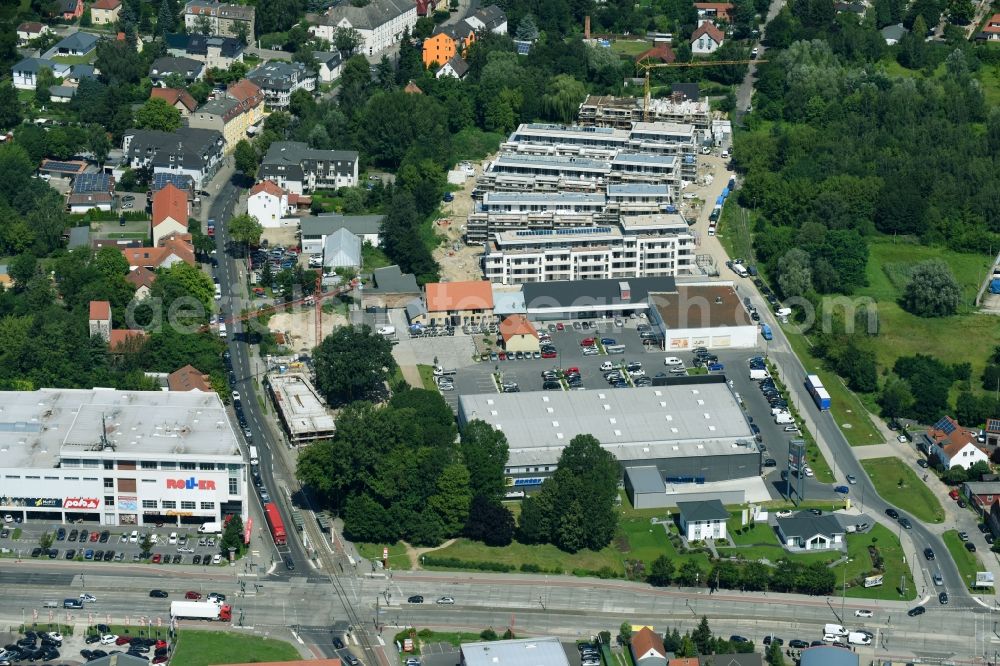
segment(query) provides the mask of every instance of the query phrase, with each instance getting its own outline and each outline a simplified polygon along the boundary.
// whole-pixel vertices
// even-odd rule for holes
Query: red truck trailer
[[[282,520],[277,506],[273,503],[269,503],[264,506],[265,515],[274,543],[280,546],[286,545],[287,540],[285,527]]]

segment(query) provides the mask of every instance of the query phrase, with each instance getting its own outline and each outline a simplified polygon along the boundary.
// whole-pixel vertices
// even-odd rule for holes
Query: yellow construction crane
[[[708,61],[701,60],[689,62],[659,63],[651,62],[648,58],[636,62],[636,68],[644,70],[644,94],[643,117],[644,122],[649,122],[650,118],[650,102],[651,98],[650,85],[650,70],[660,68],[703,67],[722,65],[733,65],[763,63],[768,61],[763,59],[740,60]]]

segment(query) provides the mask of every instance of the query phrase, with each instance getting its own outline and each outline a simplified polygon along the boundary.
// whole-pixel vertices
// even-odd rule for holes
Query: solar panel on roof
[[[70,173],[79,171],[81,165],[79,163],[75,163],[55,161],[46,161],[44,164],[44,168],[49,171],[56,171]]]
[[[517,53],[520,55],[525,55],[529,54],[531,47],[531,42],[527,41],[516,41]]]
[[[944,434],[949,435],[954,432],[955,428],[954,424],[947,418],[943,418],[935,424],[934,428],[943,432]]]
[[[84,173],[76,176],[73,187],[73,193],[82,194],[98,192],[109,192],[111,188],[111,178],[110,174],[104,173]]]

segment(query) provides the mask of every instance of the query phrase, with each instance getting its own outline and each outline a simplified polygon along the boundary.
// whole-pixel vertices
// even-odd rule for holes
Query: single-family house
[[[667,653],[661,636],[653,631],[648,626],[643,626],[640,630],[632,634],[629,646],[633,662],[637,666],[667,666],[668,660]]]
[[[483,322],[492,322],[494,318],[493,305],[493,295],[491,283],[484,280],[441,283],[428,283],[425,287],[425,295],[428,323],[433,326],[460,326],[468,324],[479,324]]]
[[[988,41],[996,41],[1000,40],[1000,13],[992,15],[985,23],[981,32],[975,37],[979,40]]]
[[[712,21],[707,19],[702,21],[692,34],[690,41],[692,53],[698,55],[705,55],[713,53],[723,44],[725,35]]]
[[[306,143],[290,141],[276,141],[271,144],[261,163],[259,174],[260,179],[272,180],[288,192],[299,194],[317,189],[337,189],[341,187],[352,187],[358,185],[358,153],[354,151],[324,150],[310,148]]]
[[[179,262],[183,262],[195,266],[194,253],[190,233],[162,238],[158,247],[121,247],[122,254],[129,263],[130,271],[142,267],[154,272],[157,268],[167,268]]]
[[[989,455],[980,445],[978,440],[979,434],[977,430],[963,427],[951,417],[945,416],[923,434],[929,455],[937,458],[946,469],[959,466],[967,470],[977,462],[989,462]]]
[[[202,78],[205,70],[205,64],[192,58],[184,57],[164,56],[154,60],[150,68],[149,75],[151,81],[155,86],[165,87],[167,79],[175,74],[187,83],[191,83]]]
[[[150,295],[152,285],[156,278],[156,274],[145,266],[140,266],[129,272],[124,279],[133,286],[135,291],[133,296],[134,300],[142,300]]]
[[[1000,418],[986,418],[986,426],[983,433],[983,438],[985,444],[990,451],[994,450],[998,447],[1000,447]]]
[[[355,235],[364,243],[368,243],[377,247],[380,243],[381,225],[385,216],[381,215],[357,215],[324,214],[313,216],[303,216],[300,221],[301,244],[303,253],[308,255],[321,253],[326,237],[343,228]]]
[[[336,4],[319,15],[309,14],[306,18],[311,25],[308,32],[333,44],[338,28],[352,29],[356,31],[361,41],[358,53],[368,56],[376,55],[398,43],[407,30],[412,34],[417,21],[417,6],[413,0],[372,0],[361,6],[348,2]]]
[[[157,192],[170,184],[182,191],[186,193],[189,201],[193,200],[195,196],[195,186],[191,177],[183,174],[167,173],[154,173],[150,183],[150,191],[153,193]]]
[[[456,54],[436,71],[435,77],[440,78],[444,76],[449,76],[460,80],[464,78],[470,67],[460,55]]]
[[[290,224],[289,216],[296,211],[295,200],[299,195],[291,195],[271,180],[264,180],[259,182],[250,189],[247,204],[248,214],[256,219],[265,228],[276,228],[282,226],[283,221]]]
[[[71,56],[76,57],[87,56],[95,51],[98,40],[98,36],[86,32],[78,31],[68,35],[55,44],[46,54],[48,57],[57,56]]]
[[[71,69],[70,65],[51,60],[40,58],[28,57],[12,66],[12,76],[14,88],[24,90],[35,90],[39,73],[44,69],[48,68],[57,79],[62,79]]]
[[[198,190],[218,171],[223,159],[225,143],[222,134],[215,130],[182,127],[171,133],[155,130],[126,130],[123,139],[123,164],[135,169],[151,167],[154,175],[161,172],[189,175]]]
[[[496,5],[494,4],[478,10],[464,20],[477,32],[489,32],[502,35],[508,34],[508,22],[506,14]]]
[[[694,7],[696,8],[698,17],[724,21],[730,23],[732,22],[731,13],[734,9],[734,5],[730,3],[708,2],[695,2]]]
[[[56,0],[56,12],[64,21],[73,21],[83,16],[84,6],[83,0]]]
[[[340,77],[343,67],[343,58],[339,52],[328,52],[316,51],[312,53],[318,65],[318,72],[319,80],[324,83],[330,83]]]
[[[264,92],[266,105],[271,109],[283,109],[288,107],[292,93],[300,89],[312,92],[316,87],[316,76],[302,63],[289,63],[277,61],[264,63],[247,73],[246,78],[252,81]]]
[[[163,238],[172,235],[188,233],[188,220],[190,214],[187,193],[171,184],[167,186],[154,193],[152,199],[152,244],[157,247]]]
[[[361,267],[361,239],[343,227],[325,237],[323,247],[323,266],[331,269],[340,267],[349,268]]]
[[[110,335],[112,327],[112,317],[110,301],[90,301],[89,306],[89,333],[90,337],[100,337],[106,342],[110,339]]]
[[[110,211],[112,207],[113,197],[109,192],[86,192],[84,193],[70,193],[67,197],[67,207],[70,213],[77,214],[82,214],[94,209],[105,211]]]
[[[636,56],[636,62],[640,62],[647,61],[657,63],[665,63],[667,64],[675,62],[676,57],[670,45],[666,43],[660,43]]]
[[[824,550],[840,548],[844,541],[845,530],[835,516],[827,514],[818,516],[806,511],[801,511],[791,516],[776,519],[778,535],[783,546],[790,550]]]
[[[226,152],[231,152],[239,141],[248,138],[247,130],[264,118],[264,94],[256,84],[246,78],[228,87],[225,92],[208,101],[196,110],[188,119],[189,126],[193,128],[212,129],[220,132],[224,136]]]
[[[157,98],[162,99],[172,106],[180,111],[182,117],[188,117],[197,107],[197,102],[186,89],[151,87],[150,99]]]
[[[121,0],[97,0],[91,6],[91,20],[94,25],[106,25],[113,24],[118,22],[122,6]]]
[[[186,30],[189,34],[201,32],[202,28],[207,27],[209,35],[219,35],[237,38],[246,43],[253,43],[255,39],[255,7],[251,5],[230,4],[215,2],[211,0],[189,0],[185,5],[184,18]]]
[[[504,349],[508,352],[527,352],[531,353],[540,351],[539,333],[524,314],[514,314],[503,319],[498,326],[498,331],[503,341]]]
[[[18,45],[23,46],[33,40],[52,32],[50,27],[39,22],[23,22],[17,28]]]
[[[167,386],[170,391],[189,391],[212,392],[209,375],[202,372],[193,366],[189,364],[169,374],[167,378]]]
[[[866,5],[862,2],[835,2],[834,5],[835,12],[839,14],[854,14],[859,20],[864,17],[867,10]]]
[[[759,652],[724,654],[701,655],[697,658],[698,666],[763,666],[763,655]],[[828,666],[835,664],[838,666],[847,666],[847,662],[822,660],[817,662],[814,666],[821,664]],[[846,653],[854,658],[852,666],[858,666],[858,656],[849,652]],[[843,649],[830,646],[834,650],[841,650]]]
[[[985,515],[990,509],[995,502],[1000,501],[1000,481],[966,481],[962,487],[962,495]]]
[[[881,34],[886,44],[890,46],[896,45],[908,31],[901,22],[900,24],[890,25],[885,27],[881,30]]]
[[[731,516],[719,499],[701,501],[683,502],[677,503],[680,530],[688,541],[702,541],[708,539],[725,540],[726,536],[727,519]]]
[[[84,79],[97,80],[100,73],[93,64],[82,63],[72,65],[69,73],[65,76],[64,81],[78,86]]]
[[[668,661],[668,666],[700,666],[698,659],[699,658],[693,657],[689,658],[673,658]]]
[[[468,47],[475,41],[476,31],[469,23],[463,20],[455,24],[437,26],[431,36],[424,40],[422,50],[422,59],[425,67],[430,67],[435,64],[439,67],[457,55],[462,56]]]
[[[363,307],[396,308],[405,308],[410,301],[419,300],[421,292],[414,275],[410,273],[403,273],[397,264],[372,270],[372,282],[366,285],[362,293]]]

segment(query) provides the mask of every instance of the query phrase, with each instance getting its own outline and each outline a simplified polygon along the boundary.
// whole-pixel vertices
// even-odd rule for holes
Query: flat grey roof
[[[461,425],[475,419],[486,421],[505,434],[509,443],[509,465],[555,462],[561,450],[578,434],[591,434],[621,462],[659,458],[741,454],[757,450],[748,424],[729,387],[723,382],[686,382],[678,385],[621,389],[603,389],[580,391],[542,391],[517,393],[464,395],[459,397],[459,420]]]
[[[619,153],[613,158],[612,162],[619,163],[635,163],[672,165],[676,160],[676,156],[672,155],[664,155],[645,153]]]
[[[499,203],[531,203],[535,202],[544,203],[585,203],[604,204],[606,198],[604,194],[596,193],[556,192],[485,192],[484,197],[484,204]]]
[[[638,183],[634,184],[612,184],[608,185],[608,195],[644,194],[668,196],[670,188],[665,184],[647,184]]]
[[[464,644],[460,646],[464,666],[569,666],[569,661],[558,639],[554,637],[540,637],[525,639],[505,640]]]
[[[326,407],[316,391],[304,375],[297,373],[282,374],[272,373],[268,375],[268,380],[285,423],[293,439],[307,438],[318,433],[333,433],[335,429],[334,417]]]
[[[581,169],[592,169],[597,170],[609,168],[609,162],[604,160],[596,160],[569,156],[551,155],[529,155],[506,153],[497,156],[494,165],[526,165],[536,167],[540,166],[563,167],[571,166]]]
[[[242,461],[239,445],[222,402],[216,393],[150,391],[120,391],[104,388],[89,389],[44,389],[28,392],[0,391],[0,459],[6,468],[53,468],[63,458],[105,458],[101,444],[102,416],[108,441],[119,455],[124,454],[137,458],[162,458],[166,456],[189,459],[233,458],[233,462]]]

